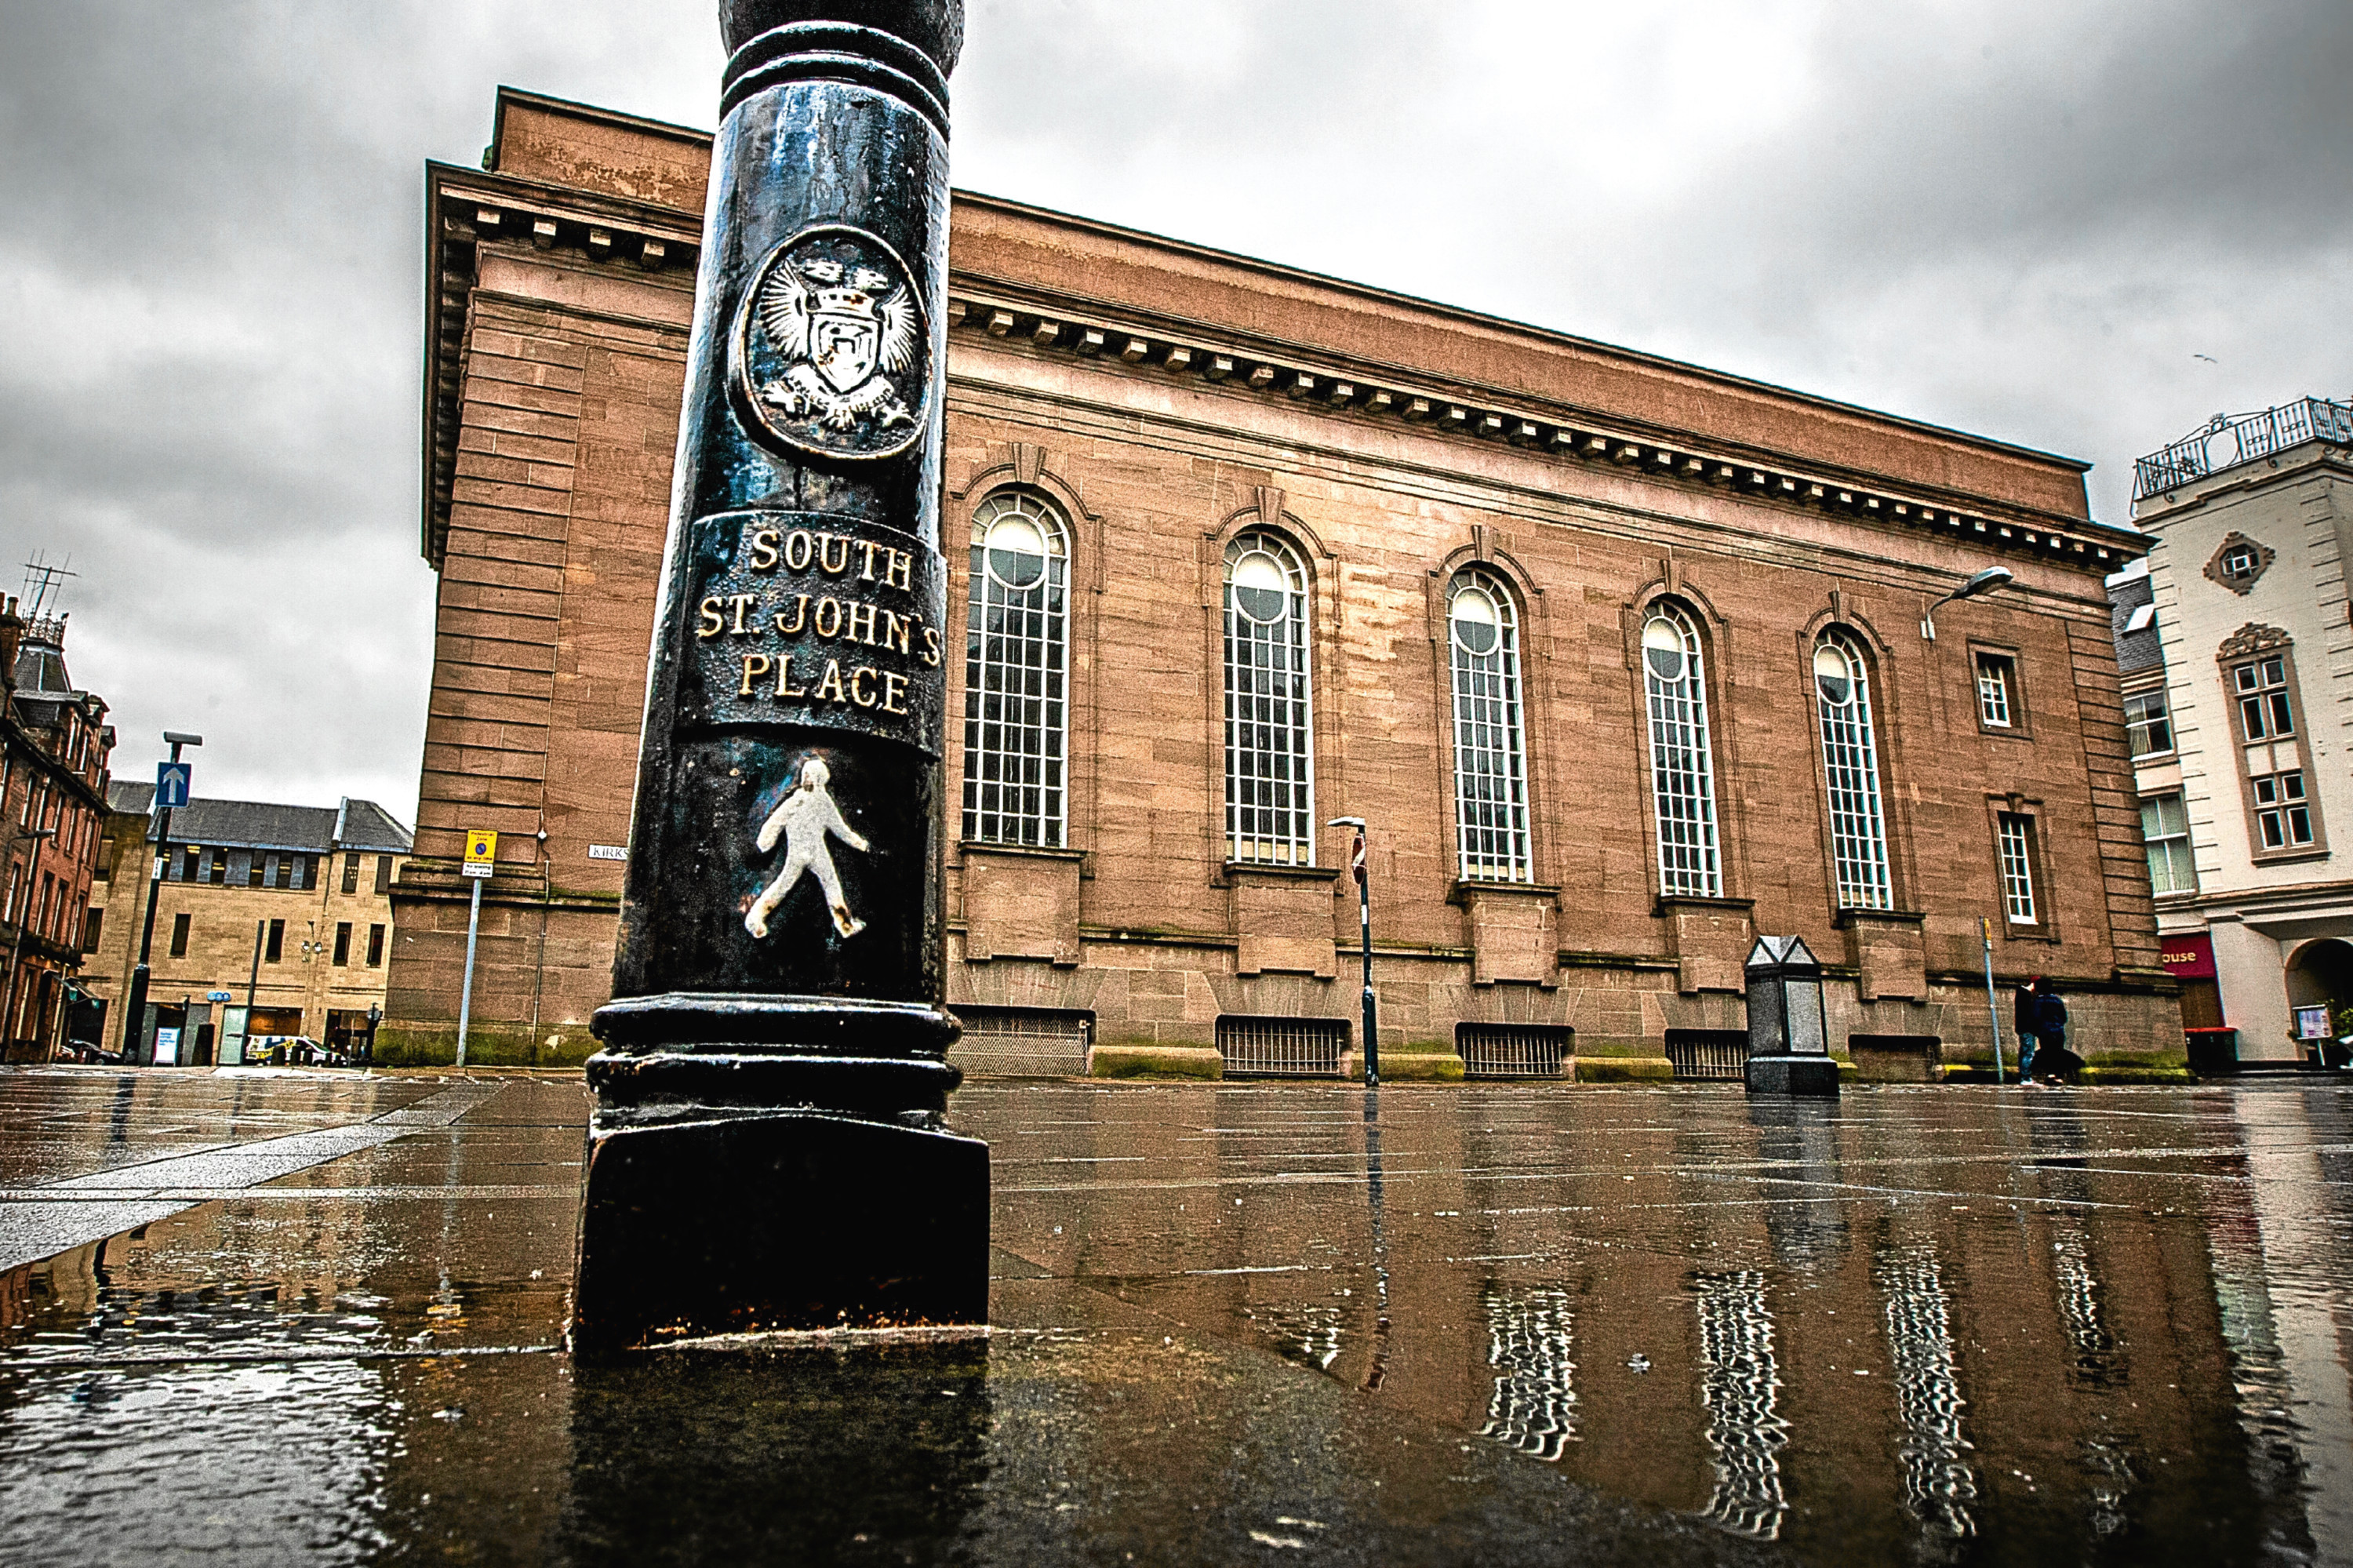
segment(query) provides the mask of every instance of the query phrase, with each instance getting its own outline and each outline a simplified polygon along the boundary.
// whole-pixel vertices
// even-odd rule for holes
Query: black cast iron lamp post
[[[1830,1056],[1820,963],[1799,936],[1759,936],[1745,964],[1749,1041],[1745,1081],[1750,1094],[1836,1097],[1839,1092],[1837,1064]]]
[[[1933,619],[1933,610],[1945,604],[1977,597],[2009,585],[2014,580],[2014,574],[2006,567],[1993,566],[1977,572],[1957,588],[1934,602],[1924,610],[1920,633],[1926,641],[1935,641],[1936,632]]]
[[[1366,820],[1355,816],[1332,819],[1326,825],[1352,827],[1355,831],[1352,862],[1353,874],[1359,890],[1361,949],[1363,980],[1362,1008],[1366,1082],[1368,1087],[1379,1086],[1377,1043],[1377,1001],[1373,984],[1369,915],[1369,888]]]
[[[944,1007],[940,885],[946,573],[939,545],[948,217],[947,79],[962,46],[962,0],[720,0],[726,48],[661,599],[658,610],[612,1001],[599,1011],[572,1337],[582,1351],[610,1351],[730,1330],[984,1321],[987,1304],[987,1150],[944,1128],[945,1098],[961,1077],[944,1059],[960,1027]]]
[[[150,983],[152,948],[159,897],[170,852],[171,806],[161,806],[157,814],[157,842],[152,863],[138,959],[126,991],[121,1065],[128,1066],[141,1065],[137,1059],[143,1034],[143,1016]],[[202,736],[181,732],[164,732],[163,737],[171,747],[170,762],[178,764],[184,746],[203,746]]]

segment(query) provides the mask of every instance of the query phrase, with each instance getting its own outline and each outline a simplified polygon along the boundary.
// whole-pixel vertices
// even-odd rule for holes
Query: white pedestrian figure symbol
[[[786,840],[786,858],[778,874],[745,916],[744,926],[754,938],[765,938],[769,931],[767,917],[777,909],[806,870],[813,874],[825,895],[837,930],[845,938],[856,936],[866,924],[852,915],[846,902],[828,841],[828,833],[860,853],[871,849],[868,841],[847,825],[828,790],[829,770],[825,762],[812,758],[802,764],[798,784],[783,800],[761,827],[756,842],[762,853],[773,850],[780,834]]]

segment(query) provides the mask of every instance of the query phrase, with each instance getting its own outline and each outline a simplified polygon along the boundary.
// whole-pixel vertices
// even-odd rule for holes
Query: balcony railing
[[[2218,414],[2206,427],[2153,454],[2137,460],[2134,500],[2139,501],[2313,440],[2353,444],[2353,405],[2316,398],[2307,398],[2255,413],[2233,417]]]

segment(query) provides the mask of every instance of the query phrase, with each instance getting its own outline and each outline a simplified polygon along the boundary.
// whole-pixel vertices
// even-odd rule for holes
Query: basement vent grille
[[[1557,1079],[1566,1075],[1566,1062],[1571,1048],[1573,1031],[1562,1026],[1461,1024],[1457,1027],[1456,1044],[1467,1079]]]
[[[1339,1021],[1288,1017],[1226,1016],[1218,1021],[1217,1036],[1226,1077],[1338,1077],[1341,1073],[1341,1055],[1348,1038],[1348,1025]]]
[[[1748,1052],[1747,1035],[1743,1032],[1709,1030],[1668,1030],[1664,1047],[1676,1080],[1744,1081]]]
[[[972,1077],[1071,1077],[1086,1075],[1090,1070],[1091,1015],[1022,1009],[961,1007],[955,1010],[964,1025],[964,1035],[947,1053],[947,1061]]]

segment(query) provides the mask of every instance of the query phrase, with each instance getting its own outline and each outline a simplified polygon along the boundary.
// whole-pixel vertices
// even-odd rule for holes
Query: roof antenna
[[[65,579],[78,577],[79,574],[69,569],[70,555],[63,564],[52,565],[47,562],[45,552],[37,550],[32,560],[26,563],[23,615],[28,621],[56,616],[61,612]]]

